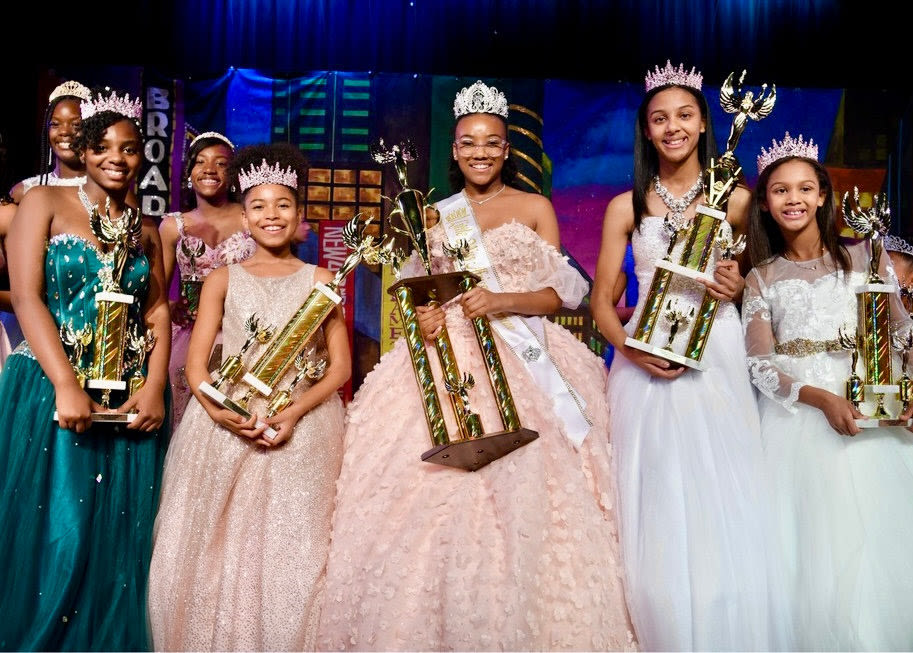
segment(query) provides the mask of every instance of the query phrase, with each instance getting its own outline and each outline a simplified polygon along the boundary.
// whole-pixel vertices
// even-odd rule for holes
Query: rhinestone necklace
[[[502,183],[502,187],[490,196],[482,200],[477,200],[470,197],[466,193],[464,188],[462,192],[466,198],[470,201],[475,203],[481,205],[493,199],[497,196],[506,188],[506,184]]]
[[[653,182],[655,191],[657,195],[663,202],[668,209],[672,212],[674,220],[681,221],[685,211],[695,199],[703,190],[703,180],[700,174],[696,181],[681,198],[675,198],[667,188],[661,183],[659,175],[655,175]]]
[[[84,185],[79,185],[77,191],[80,201],[91,218],[93,211],[97,211],[97,204],[92,203],[84,189]],[[106,195],[105,206],[105,211],[107,215],[108,213],[110,206],[110,196]]]

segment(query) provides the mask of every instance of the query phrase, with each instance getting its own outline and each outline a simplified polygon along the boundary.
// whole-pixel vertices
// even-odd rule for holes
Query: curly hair
[[[275,143],[250,145],[237,150],[229,167],[231,183],[240,188],[238,177],[241,172],[260,165],[264,159],[270,167],[278,164],[282,170],[290,168],[297,174],[297,187],[293,188],[298,202],[303,202],[302,190],[307,176],[309,164],[305,156],[298,147],[286,142],[277,142]],[[250,187],[241,193],[242,199],[250,189]]]
[[[196,159],[200,152],[207,148],[214,146],[223,146],[230,152],[229,161],[234,157],[234,152],[223,139],[213,137],[202,138],[195,142],[192,147],[188,150],[184,166],[184,174],[183,179],[186,180],[190,177],[191,172],[195,165]],[[197,204],[195,191],[185,184],[181,184],[181,205],[183,211],[189,211],[195,208]],[[229,165],[229,186],[237,189],[237,185],[230,180],[234,179],[231,173],[231,168]],[[229,193],[229,201],[236,201],[236,193],[230,190]]]
[[[143,142],[143,135],[139,124],[134,119],[113,111],[105,110],[97,113],[87,118],[82,118],[82,126],[71,146],[76,153],[81,155],[89,149],[98,146],[101,142],[105,132],[110,126],[124,120],[128,121],[134,126],[139,140]],[[102,89],[93,89],[92,97],[113,95],[115,91],[107,87]]]

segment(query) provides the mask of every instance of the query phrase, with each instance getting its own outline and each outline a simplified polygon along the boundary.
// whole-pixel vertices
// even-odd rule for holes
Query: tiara
[[[758,175],[768,166],[779,159],[792,156],[818,160],[818,147],[810,138],[808,142],[804,141],[801,134],[797,139],[793,139],[787,131],[782,141],[778,143],[775,139],[772,139],[772,145],[770,150],[765,150],[762,146],[761,153],[757,158]]]
[[[220,133],[213,131],[208,131],[200,134],[193,139],[188,146],[188,150],[193,148],[193,147],[199,140],[210,138],[219,140],[225,143],[233,152],[235,148],[234,144],[225,136]]]
[[[913,256],[913,247],[906,241],[902,238],[892,234],[890,234],[883,237],[883,245],[885,250],[907,254]]]
[[[499,115],[504,118],[508,118],[508,104],[504,93],[492,86],[488,86],[479,80],[473,84],[460,90],[455,97],[453,108],[455,118],[459,118],[465,115],[477,113],[490,113]]]
[[[700,91],[702,87],[702,74],[693,67],[690,72],[686,71],[683,64],[679,64],[678,68],[673,67],[668,59],[666,65],[662,70],[656,65],[654,72],[647,72],[645,79],[645,91],[648,92],[657,87],[669,85],[687,86]]]
[[[48,100],[49,103],[60,97],[75,97],[87,101],[91,99],[91,92],[89,88],[76,81],[66,81],[55,88],[51,93]]]
[[[104,97],[100,92],[95,99],[91,99],[81,102],[81,113],[82,119],[88,118],[98,113],[105,111],[110,111],[135,120],[141,119],[143,107],[140,98],[130,100],[130,94],[126,93],[123,97],[118,96],[116,92],[111,92],[110,96]]]
[[[241,171],[238,176],[239,186],[242,193],[254,186],[265,184],[277,184],[294,188],[298,187],[297,173],[289,166],[286,170],[282,170],[278,162],[271,166],[267,163],[265,157],[259,167],[253,165],[246,171]]]

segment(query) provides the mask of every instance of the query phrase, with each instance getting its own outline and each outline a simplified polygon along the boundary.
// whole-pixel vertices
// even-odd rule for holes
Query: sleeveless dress
[[[344,407],[335,393],[300,419],[290,440],[275,449],[265,449],[215,424],[195,397],[191,399],[167,455],[160,508],[156,521],[150,580],[149,611],[156,650],[205,651],[314,650],[316,629],[321,601],[336,482],[341,463]],[[251,275],[240,265],[231,265],[223,321],[224,353],[238,353],[245,338],[244,321],[254,313],[280,331],[314,287],[314,266],[307,264],[289,276],[265,278]],[[308,345],[313,360],[326,360],[326,347],[321,328]],[[251,411],[263,416],[267,404],[258,397],[251,402]],[[256,344],[247,354],[246,362],[254,361],[260,350]],[[293,367],[279,384],[284,387],[297,371]],[[296,394],[308,386],[307,378],[297,387]]]
[[[55,390],[24,341],[10,356],[0,378],[0,498],[0,585],[0,648],[7,650],[145,650],[151,645],[146,618],[145,594],[153,525],[168,434],[167,422],[155,433],[139,433],[113,424],[96,424],[83,433],[60,429],[54,418]],[[96,322],[95,293],[102,289],[98,274],[102,266],[96,246],[74,235],[56,235],[49,240],[45,262],[46,302],[56,324],[71,323],[75,329]],[[141,308],[149,281],[149,264],[143,253],[130,250],[120,287],[140,299],[129,307],[131,323],[142,319]],[[91,363],[93,349],[89,344],[82,359],[84,368]],[[124,400],[114,391],[111,406]]]
[[[782,573],[787,580],[796,626],[796,650],[913,651],[913,485],[913,434],[901,427],[866,428],[852,438],[833,431],[822,411],[797,401],[800,388],[807,384],[844,396],[852,362],[850,351],[836,349],[813,351],[808,344],[834,342],[841,328],[852,335],[858,320],[856,288],[867,282],[869,253],[865,241],[850,245],[851,271],[838,271],[830,254],[816,261],[793,263],[779,257],[754,269],[748,276],[742,312],[751,378],[759,390],[762,433],[767,461],[774,480],[777,522],[771,540],[782,547],[785,562]],[[904,334],[913,326],[898,294],[889,297],[893,329]],[[899,283],[887,255],[881,254],[879,276],[890,284]],[[891,414],[900,412],[896,396],[888,395],[886,405]],[[900,355],[894,355],[892,379],[902,375]],[[874,415],[873,395],[861,407],[862,414]],[[863,377],[864,362],[860,354],[856,372]]]
[[[788,647],[785,600],[777,582],[777,561],[768,551],[770,511],[756,404],[747,371],[739,313],[730,301],[719,306],[702,360],[707,370],[687,370],[673,381],[652,377],[622,355],[615,355],[609,374],[610,431],[614,446],[619,498],[620,536],[625,572],[627,601],[637,636],[645,650],[776,650]],[[656,260],[665,256],[669,240],[660,217],[645,217],[631,236],[640,295],[635,312],[624,328],[630,336],[636,328],[652,281]],[[675,281],[682,311],[699,306],[704,286],[678,275]],[[659,319],[656,329],[668,335],[669,325]]]
[[[176,245],[176,265],[181,279],[190,277],[194,270],[199,278],[204,279],[212,270],[222,266],[240,262],[250,257],[256,249],[256,242],[245,232],[235,232],[212,248],[198,237],[185,234],[183,216],[179,213],[172,213],[162,217],[174,216],[179,235]],[[194,319],[186,310],[186,299],[179,297],[177,309],[172,311],[172,340],[169,373],[174,396],[172,422],[174,429],[179,424],[192,393],[188,387],[184,368]],[[189,249],[193,251],[202,245],[203,249],[202,255],[194,260],[194,267],[183,250],[182,244],[185,240]],[[218,349],[221,345],[221,335],[215,342],[213,357],[218,361]]]
[[[578,450],[566,436],[549,397],[536,385],[520,358],[496,335],[499,352],[522,426],[537,431],[539,438],[474,472],[423,462],[420,455],[433,446],[405,339],[401,337],[365,379],[349,407],[328,571],[328,584],[318,643],[320,650],[618,650],[635,648],[625,609],[617,553],[612,475],[604,391],[606,372],[603,361],[563,327],[543,319],[548,352],[565,378],[582,394],[593,426]],[[559,252],[524,224],[511,222],[483,233],[485,246],[506,293],[554,288],[566,306],[576,307],[587,291],[587,283]],[[472,408],[490,433],[502,429],[473,328],[455,299],[445,306],[447,328],[461,372],[470,372],[478,382],[470,391]],[[453,271],[451,261],[441,253],[443,230],[439,224],[428,231],[434,274]],[[427,348],[449,433],[456,432],[433,347]],[[403,277],[423,275],[414,264]]]

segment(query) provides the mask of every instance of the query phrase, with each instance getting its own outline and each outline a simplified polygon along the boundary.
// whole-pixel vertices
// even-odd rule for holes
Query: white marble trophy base
[[[687,367],[701,371],[706,371],[706,366],[702,363],[668,350],[628,337],[625,341],[625,345],[632,347],[656,356]]]
[[[217,404],[237,414],[245,419],[249,419],[252,414],[215,388],[206,382],[201,382],[198,388],[202,393]],[[258,418],[256,424],[258,426],[265,426],[263,433],[264,437],[270,440],[274,439],[278,434],[273,428],[269,426],[262,420]]]

